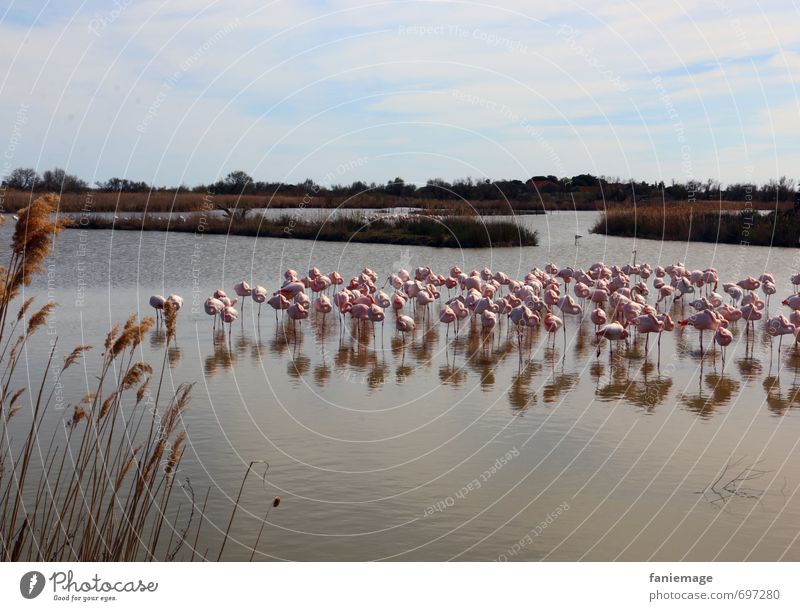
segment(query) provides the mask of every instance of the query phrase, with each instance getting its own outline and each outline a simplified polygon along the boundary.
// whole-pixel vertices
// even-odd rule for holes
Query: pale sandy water
[[[645,361],[642,341],[620,351],[612,364],[605,348],[596,358],[590,325],[568,318],[566,345],[560,336],[553,351],[545,348],[545,332],[532,336],[521,372],[517,348],[505,325],[483,342],[478,330],[445,341],[445,328],[419,329],[404,347],[391,322],[357,339],[348,323],[341,339],[337,318],[304,322],[296,335],[277,328],[272,310],[263,309],[259,328],[250,301],[230,340],[215,340],[201,302],[218,285],[229,291],[242,277],[274,289],[284,268],[338,270],[348,279],[366,265],[385,275],[400,266],[430,265],[437,271],[489,267],[519,278],[532,266],[629,262],[635,246],[638,260],[664,265],[681,259],[691,268],[717,267],[725,281],[770,270],[780,279],[779,296],[789,295],[788,275],[799,270],[794,250],[607,238],[587,233],[595,213],[560,213],[520,218],[540,231],[541,245],[534,248],[454,251],[412,247],[154,233],[68,230],[59,236],[51,274],[27,290],[60,302],[53,329],[64,351],[81,342],[99,345],[109,326],[135,312],[150,316],[149,295],[174,292],[185,296],[168,382],[196,382],[191,407],[184,417],[190,444],[182,469],[199,492],[211,485],[207,525],[199,548],[215,550],[248,462],[260,458],[270,463],[265,485],[251,475],[225,557],[247,560],[267,505],[277,493],[284,502],[270,514],[256,558],[299,560],[541,560],[799,560],[800,487],[800,399],[795,399],[800,359],[786,343],[779,358],[759,327],[752,356],[746,357],[743,340],[729,349],[724,373],[719,355],[699,361],[697,332],[690,330],[663,338],[659,363],[655,349]],[[722,484],[755,462],[766,473],[746,484],[747,495],[719,504],[706,488],[723,474]],[[32,376],[40,368],[49,340],[43,335],[31,345],[27,360]],[[74,401],[85,393],[87,371],[71,377],[64,393]],[[143,346],[143,357],[160,361],[164,343],[155,333]]]

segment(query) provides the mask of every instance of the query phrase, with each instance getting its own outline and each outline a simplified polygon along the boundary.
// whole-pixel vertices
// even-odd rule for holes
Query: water
[[[270,511],[256,558],[295,560],[745,560],[800,560],[797,459],[800,434],[798,371],[800,359],[786,341],[779,357],[759,325],[751,355],[746,357],[743,328],[740,324],[723,370],[719,353],[700,360],[697,331],[689,329],[664,336],[659,359],[653,345],[645,362],[643,340],[620,349],[612,362],[605,347],[596,358],[591,325],[568,316],[566,342],[559,336],[552,350],[542,329],[525,345],[527,366],[520,369],[517,344],[504,325],[486,340],[477,329],[462,329],[457,341],[437,324],[402,340],[391,323],[358,334],[348,322],[341,337],[337,317],[303,322],[297,333],[276,324],[272,309],[263,308],[259,327],[251,301],[234,327],[230,341],[212,336],[211,319],[202,312],[202,301],[216,286],[228,289],[243,278],[274,290],[286,268],[337,270],[347,279],[368,265],[384,277],[392,270],[430,264],[436,271],[489,267],[517,277],[548,262],[585,267],[597,260],[621,264],[633,259],[664,265],[681,260],[691,269],[716,266],[725,281],[772,270],[779,280],[778,298],[791,293],[788,276],[799,268],[794,250],[630,240],[588,234],[595,213],[559,213],[519,219],[540,232],[540,247],[459,251],[416,247],[300,241],[207,235],[67,230],[58,239],[51,269],[25,292],[59,302],[51,330],[64,353],[81,342],[100,345],[109,327],[134,312],[151,316],[148,299],[153,292],[185,296],[167,378],[169,387],[195,381],[192,403],[184,418],[189,440],[180,478],[190,477],[198,496],[212,488],[198,553],[214,558],[247,465],[252,459],[269,461],[249,477],[225,557],[247,560],[272,496],[281,495],[283,504]],[[40,370],[52,336],[43,334],[32,342],[26,359],[32,377]],[[75,372],[65,387],[66,400],[75,401],[87,391],[92,370]],[[142,346],[144,358],[160,364],[164,338],[154,332]],[[763,471],[739,489],[735,477],[752,465]]]

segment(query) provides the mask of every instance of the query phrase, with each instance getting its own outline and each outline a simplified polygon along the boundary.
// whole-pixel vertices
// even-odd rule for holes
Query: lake
[[[265,460],[248,479],[224,558],[247,560],[272,497],[282,496],[281,506],[270,511],[255,559],[267,560],[800,560],[800,472],[796,468],[800,455],[800,355],[785,341],[780,356],[759,322],[754,343],[746,353],[743,324],[739,323],[723,369],[719,353],[700,359],[698,333],[691,328],[664,335],[659,357],[653,346],[645,360],[643,337],[616,351],[612,362],[605,347],[596,357],[592,324],[567,316],[566,339],[558,336],[552,350],[542,328],[525,343],[522,367],[516,340],[505,322],[486,338],[478,326],[448,335],[438,322],[422,324],[403,342],[388,312],[386,325],[358,332],[348,319],[343,330],[335,315],[303,321],[297,331],[276,320],[272,308],[264,307],[259,321],[253,301],[248,301],[229,339],[215,334],[201,304],[216,287],[231,290],[242,278],[275,291],[285,269],[339,271],[347,280],[367,265],[380,274],[379,286],[393,270],[428,265],[445,276],[452,267],[500,270],[517,279],[549,262],[585,268],[597,260],[621,265],[633,259],[656,266],[682,261],[691,269],[716,266],[723,282],[773,271],[781,300],[793,291],[788,279],[799,267],[796,250],[759,247],[649,241],[590,235],[594,212],[562,212],[520,217],[520,222],[539,231],[539,247],[468,250],[153,232],[65,230],[58,238],[49,271],[25,291],[59,303],[50,329],[62,353],[83,342],[100,346],[110,326],[134,313],[150,316],[149,295],[177,293],[186,299],[178,321],[177,347],[170,348],[167,384],[196,383],[184,421],[189,441],[179,477],[189,477],[200,497],[210,486],[207,519],[198,547],[201,556],[218,547],[249,461]],[[100,359],[97,347],[83,369],[65,379],[66,401],[76,402],[89,388],[92,368]],[[27,371],[35,380],[50,345],[44,333],[28,346]],[[142,356],[156,366],[165,350],[163,334],[153,331],[142,345]],[[770,312],[789,313],[774,297]],[[6,242],[13,226],[8,222],[0,231]]]

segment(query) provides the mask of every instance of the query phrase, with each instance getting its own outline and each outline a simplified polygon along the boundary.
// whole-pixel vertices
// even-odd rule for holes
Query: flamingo
[[[638,333],[644,333],[646,338],[645,353],[648,353],[649,333],[661,333],[664,329],[664,322],[651,312],[640,315],[633,320]]]
[[[278,320],[278,311],[288,310],[291,305],[288,299],[282,294],[279,292],[273,295],[267,302],[275,311],[276,324]]]
[[[628,330],[621,324],[617,322],[611,322],[601,327],[596,334],[598,341],[597,356],[600,356],[600,347],[599,338],[603,337],[607,339],[609,343],[609,354],[613,359],[613,353],[612,342],[626,340],[629,336]]]
[[[776,293],[777,291],[776,285],[772,282],[768,280],[762,280],[762,284],[761,288],[766,298],[766,303],[767,309],[769,306],[770,297]],[[763,278],[770,275],[767,274],[763,274],[762,277]]]
[[[380,322],[382,325],[382,343],[383,341],[383,325],[385,318],[385,313],[383,308],[378,305],[373,303],[369,308],[368,315],[369,320],[373,323],[373,339],[375,335],[375,331],[374,326],[376,322]]]
[[[447,325],[446,339],[449,338],[449,331],[450,325],[455,323],[458,319],[453,309],[449,305],[445,305],[439,312],[439,321],[443,324]]]
[[[558,317],[551,313],[545,315],[543,322],[548,334],[553,335],[553,345],[555,348],[555,334],[562,328],[564,324],[562,319]]]
[[[591,312],[590,317],[591,322],[595,325],[596,331],[602,326],[607,323],[607,316],[605,311],[600,308],[596,308]]]
[[[487,309],[480,314],[481,326],[486,329],[493,329],[497,322],[497,315],[494,311]]]
[[[265,302],[267,294],[267,289],[259,285],[257,285],[251,289],[251,296],[252,300],[259,304],[258,313],[258,318],[260,321],[261,304]]]
[[[731,332],[727,328],[720,326],[716,331],[714,337],[714,341],[721,347],[723,367],[724,369],[726,349],[728,345],[732,342],[733,336]]]
[[[751,276],[748,277],[736,283],[735,284],[746,291],[753,291],[759,288],[762,283]]]
[[[403,342],[405,345],[405,333],[412,333],[416,328],[416,324],[414,320],[410,317],[405,315],[401,315],[397,317],[395,322],[396,330],[400,332],[403,336]]]
[[[780,315],[778,316],[767,319],[766,324],[767,332],[771,337],[779,336],[779,343],[778,352],[780,352],[783,335],[795,335],[796,331],[796,326],[789,321],[785,316]]]
[[[216,319],[217,315],[221,314],[225,306],[220,300],[213,297],[208,297],[204,304],[204,309],[207,315],[214,316],[213,329],[216,325]]]
[[[167,297],[166,301],[169,301],[174,307],[176,311],[180,310],[182,307],[184,302],[183,298],[179,295],[175,294],[172,294]]]
[[[243,298],[252,296],[252,290],[248,283],[244,280],[243,280],[234,286],[234,291],[240,299],[242,297],[242,314],[243,312],[244,300]],[[244,321],[242,318],[242,325]]]
[[[319,295],[315,300],[313,306],[315,312],[322,314],[322,323],[324,328],[325,316],[333,310],[333,306],[329,298],[325,295]]]
[[[232,324],[238,317],[238,313],[236,309],[232,306],[225,306],[222,311],[222,317],[223,325],[228,322],[228,334],[230,339]]]
[[[700,356],[702,357],[704,353],[703,340],[703,335],[704,331],[711,331],[715,332],[719,327],[727,325],[727,321],[714,310],[703,310],[678,323],[683,327],[690,325],[700,331]]]
[[[166,299],[161,295],[156,294],[151,296],[149,300],[149,305],[156,310],[157,320],[157,324],[158,324],[163,310]]]
[[[308,318],[308,311],[302,304],[296,303],[292,303],[287,310],[287,314],[292,321],[292,324],[295,325],[297,321],[301,321]]]
[[[751,303],[748,303],[740,309],[742,316],[741,316],[747,323],[747,332],[749,333],[750,326],[752,325],[754,330],[754,325],[755,321],[760,320],[762,316],[757,307]]]
[[[794,294],[790,296],[782,301],[782,305],[787,306],[791,309],[794,310],[800,309],[800,293]]]

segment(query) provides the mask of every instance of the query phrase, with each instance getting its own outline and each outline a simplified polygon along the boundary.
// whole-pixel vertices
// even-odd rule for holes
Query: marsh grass
[[[526,201],[498,199],[482,200],[447,200],[397,196],[376,192],[372,192],[349,196],[336,196],[329,194],[307,194],[303,195],[277,194],[211,194],[203,192],[163,190],[150,192],[122,193],[91,191],[80,193],[64,193],[59,198],[59,211],[64,213],[135,212],[166,213],[172,212],[181,213],[205,210],[216,207],[240,210],[248,210],[265,208],[280,209],[312,208],[319,209],[385,209],[399,207],[411,207],[442,214],[479,214],[483,215],[520,214],[542,214],[545,209],[574,207],[569,198],[556,207],[554,198],[547,197]],[[4,196],[4,209],[9,212],[15,212],[30,205],[39,195],[31,192],[9,189]],[[591,209],[595,209],[595,204],[591,202]]]
[[[53,408],[54,395],[67,371],[81,362],[88,368],[91,346],[80,345],[60,359],[53,341],[40,379],[29,388],[15,386],[23,374],[15,375],[28,346],[39,329],[46,326],[56,304],[48,303],[36,309],[33,297],[25,299],[18,309],[12,304],[36,274],[41,273],[55,236],[64,228],[61,222],[52,220],[57,198],[48,194],[20,211],[12,239],[9,266],[0,268],[0,559],[6,561],[125,561],[177,559],[189,541],[198,542],[205,504],[198,508],[190,480],[177,481],[186,438],[181,416],[188,407],[192,385],[183,383],[169,399],[162,396],[169,344],[175,333],[177,310],[165,310],[166,344],[159,374],[150,364],[137,359],[138,348],[155,320],[133,316],[106,334],[93,390],[61,411]],[[43,434],[45,420],[52,428],[52,433]]]
[[[189,215],[185,220],[150,216],[141,218],[113,219],[94,216],[72,222],[71,226],[83,229],[106,229],[148,231],[170,231],[301,239],[310,240],[359,242],[413,245],[458,248],[533,246],[538,244],[537,232],[529,230],[512,221],[485,220],[479,216],[444,216],[412,215],[390,218],[377,217],[366,219],[356,215],[341,214],[331,217],[307,218],[297,214],[288,213],[272,219],[256,216],[240,220],[200,214]]]
[[[635,237],[648,239],[738,244],[744,242],[754,245],[796,247],[800,236],[800,220],[793,210],[783,210],[761,214],[750,211],[710,211],[688,206],[660,208],[652,207],[634,209],[614,209],[605,212],[591,229],[593,233],[624,237]]]

